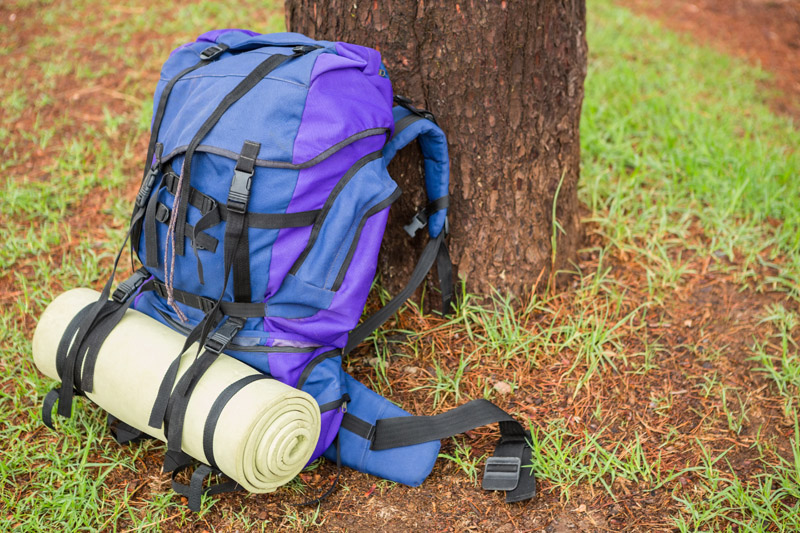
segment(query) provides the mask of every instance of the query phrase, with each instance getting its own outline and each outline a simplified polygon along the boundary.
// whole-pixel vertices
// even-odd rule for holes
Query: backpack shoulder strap
[[[416,139],[419,143],[424,158],[425,186],[429,205],[414,217],[411,223],[405,229],[412,237],[420,227],[427,225],[430,238],[436,238],[445,227],[447,211],[449,204],[449,171],[450,167],[447,140],[443,131],[438,125],[432,113],[416,108],[405,98],[396,95],[395,100],[400,104],[393,108],[395,127],[394,135],[383,148],[383,159],[387,166],[398,151]]]
[[[448,231],[447,214],[449,203],[449,159],[446,136],[436,122],[432,113],[413,107],[407,99],[396,96],[395,100],[401,105],[393,107],[395,123],[394,135],[383,148],[383,159],[387,165],[398,151],[416,139],[420,145],[424,159],[425,183],[428,205],[417,213],[409,224],[404,227],[412,238],[417,231],[427,225],[430,240],[423,250],[409,281],[403,289],[382,308],[349,333],[343,353],[348,353],[393,315],[417,289],[436,261],[442,300],[442,312],[445,316],[450,311],[454,295],[453,286],[452,264],[444,237]]]
[[[364,402],[365,397],[359,394],[360,385],[349,385],[351,394],[363,401],[351,406],[342,419],[342,428],[368,441],[370,451],[375,452],[410,447],[450,437],[489,424],[499,422],[500,437],[493,454],[486,462],[482,485],[485,490],[506,490],[506,502],[517,502],[530,499],[536,495],[536,479],[532,468],[533,453],[531,432],[503,409],[485,399],[476,399],[446,412],[430,416],[393,416],[376,419],[368,415],[376,413],[375,401]],[[416,452],[404,452],[426,455],[422,448],[416,448]],[[352,444],[352,439],[347,435],[348,442]],[[438,447],[433,453],[438,455]],[[366,416],[366,420],[358,416]]]

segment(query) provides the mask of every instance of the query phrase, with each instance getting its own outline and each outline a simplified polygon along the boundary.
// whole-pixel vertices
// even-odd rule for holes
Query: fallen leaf
[[[498,381],[492,386],[498,393],[502,395],[506,395],[512,392],[512,386],[504,381]]]

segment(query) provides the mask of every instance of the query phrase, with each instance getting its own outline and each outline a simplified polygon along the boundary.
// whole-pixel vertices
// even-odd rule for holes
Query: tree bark
[[[440,0],[343,1],[285,0],[288,29],[319,39],[346,41],[375,48],[381,52],[396,93],[409,97],[415,105],[432,111],[448,137],[451,160],[450,251],[460,277],[466,278],[469,291],[487,295],[492,287],[522,296],[541,278],[541,288],[552,273],[569,268],[581,240],[576,189],[579,173],[579,123],[586,69],[585,0],[464,1],[459,3]],[[417,256],[427,237],[408,238],[401,228],[425,202],[420,179],[420,154],[407,150],[390,165],[390,174],[406,192],[392,211],[379,267],[390,288],[404,282],[414,265],[408,258]]]

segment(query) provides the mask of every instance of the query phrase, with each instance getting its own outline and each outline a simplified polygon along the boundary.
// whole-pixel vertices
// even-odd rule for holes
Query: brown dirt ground
[[[792,116],[796,121],[800,121],[800,1],[796,0],[616,0],[619,4],[658,20],[669,28],[690,34],[700,42],[748,60],[774,75],[773,88],[777,89],[772,100],[773,108],[778,112]]]
[[[750,372],[745,361],[754,332],[759,331],[754,311],[781,297],[742,292],[737,284],[708,270],[713,257],[684,257],[695,274],[688,274],[663,306],[650,309],[643,320],[652,325],[645,335],[633,327],[622,335],[626,353],[642,351],[644,341],[663,345],[657,368],[642,375],[625,366],[594,381],[574,398],[564,382],[571,354],[546,354],[537,370],[515,361],[508,370],[488,364],[466,376],[466,395],[480,397],[478,378],[516,372],[520,389],[501,405],[538,423],[562,417],[575,433],[606,427],[615,441],[629,441],[638,433],[650,458],[660,452],[666,470],[698,463],[689,441],[697,437],[718,453],[733,444],[732,464],[742,476],[755,469],[757,454],[749,448],[759,426],[768,427],[771,436],[786,440],[790,433],[777,400],[768,394],[766,381]],[[568,503],[545,482],[540,482],[540,496],[528,503],[505,505],[501,494],[483,493],[454,464],[440,459],[431,477],[419,488],[390,487],[369,476],[349,471],[342,474],[347,490],[339,489],[321,506],[326,530],[504,531],[670,531],[668,516],[677,510],[670,494],[663,490],[649,492],[631,482],[619,481],[613,487],[621,497],[615,502],[604,491],[576,490]],[[790,112],[799,92],[797,2],[745,2],[664,0],[656,3],[662,10],[640,0],[625,1],[637,10],[662,17],[668,26],[695,32],[700,38],[755,59],[778,75],[779,85],[787,92],[775,102]],[[273,495],[223,495],[205,516],[188,525],[168,519],[157,526],[167,531],[232,531],[242,526],[229,520],[244,502],[251,517],[280,523],[286,514],[285,502],[299,502],[307,497],[282,490]],[[726,385],[740,387],[753,407],[742,435],[733,435],[720,420],[720,404],[704,400],[696,386],[701,377],[715,372],[722,376]],[[137,472],[117,471],[107,478],[107,486],[135,491],[131,511],[148,506],[152,494],[169,491],[169,479],[160,474],[161,449],[145,454]],[[431,365],[431,353],[422,353],[410,361],[423,370],[418,378],[403,371],[409,359],[392,360],[387,372],[396,390],[392,398],[416,413],[428,413],[429,401],[424,392],[411,390],[422,383]],[[66,79],[59,90],[74,116],[95,117],[104,106],[126,113],[131,109],[112,92],[122,81],[113,77],[104,80],[92,98],[72,98],[81,88]],[[614,257],[610,276],[632,289],[628,312],[646,299],[646,274],[625,257]],[[73,216],[64,221],[76,227],[76,238],[92,238],[89,226],[112,222],[99,209],[103,196],[91,195],[75,212],[94,213],[93,218]],[[497,435],[490,428],[469,433],[469,443],[478,455],[489,452]],[[437,319],[408,312],[397,319],[404,329],[422,330],[437,325]],[[367,361],[373,356],[363,347],[351,360],[351,372],[365,380],[375,374]],[[304,479],[313,488],[324,488],[336,471],[332,465],[326,464]],[[657,412],[650,397],[654,391],[672,398],[672,407],[666,415]],[[0,304],[16,298],[12,278],[0,279]],[[445,331],[436,337],[435,344],[448,345],[453,355],[464,342]],[[662,451],[658,445],[669,427],[677,427],[680,438]],[[579,264],[589,274],[596,270],[598,257],[585,253]],[[568,291],[559,298],[564,314],[577,312]],[[137,169],[131,168],[132,184],[125,193],[132,200],[138,181]],[[35,153],[31,165],[45,163],[52,153]],[[597,421],[591,412],[599,401],[604,407],[603,420]],[[694,481],[688,476],[679,482],[688,489]],[[43,431],[29,438],[55,438]],[[759,47],[746,48],[748,34]],[[596,238],[589,227],[587,247]],[[453,450],[453,442],[445,441],[444,452]],[[20,317],[32,329],[34,318]],[[703,354],[718,352],[723,355],[715,358]],[[454,364],[445,356],[443,365]]]

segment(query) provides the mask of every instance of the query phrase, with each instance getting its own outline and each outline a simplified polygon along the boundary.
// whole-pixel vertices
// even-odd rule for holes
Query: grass
[[[768,77],[765,73],[706,48],[686,45],[686,40],[607,2],[596,2],[589,11],[590,60],[581,130],[583,161],[581,197],[594,213],[591,218],[611,246],[638,258],[648,271],[656,294],[674,286],[686,272],[682,261],[671,256],[675,247],[712,256],[711,268],[727,272],[729,260],[735,262],[734,272],[740,280],[761,288],[781,288],[796,297],[800,280],[800,213],[795,206],[800,193],[800,133],[788,119],[774,115],[764,102],[758,83]],[[764,265],[774,271],[765,279],[755,274]],[[689,238],[695,229],[705,236],[701,243]]]
[[[771,307],[760,323],[772,325],[775,331],[773,335],[765,341],[755,343],[753,349],[754,355],[751,359],[761,365],[754,370],[766,374],[774,383],[783,399],[784,411],[788,417],[790,413],[797,409],[800,396],[800,350],[795,337],[798,325],[798,318],[796,313],[788,310],[779,303]]]
[[[582,253],[573,285],[563,291],[483,298],[463,293],[457,313],[447,319],[424,314],[413,304],[373,338],[373,350],[350,358],[347,368],[409,410],[437,412],[474,398],[490,398],[532,424],[533,465],[540,483],[540,505],[523,511],[545,518],[579,503],[600,513],[606,529],[705,531],[791,531],[800,529],[800,431],[797,420],[800,374],[797,309],[800,283],[800,154],[800,133],[789,121],[770,112],[758,84],[767,74],[705,48],[602,0],[589,5],[590,59],[582,124],[582,200],[588,208],[588,246]],[[210,529],[270,530],[275,528],[358,527],[361,507],[374,495],[375,479],[344,473],[338,504],[300,510],[281,501],[307,486],[300,478],[274,496],[207,499],[199,516],[190,514],[154,466],[163,446],[153,443],[122,448],[107,437],[100,411],[79,400],[74,416],[52,433],[38,422],[40,400],[52,384],[41,378],[30,361],[30,333],[43,306],[66,287],[95,285],[104,278],[126,221],[150,116],[150,95],[165,51],[195,36],[195,28],[262,26],[266,31],[281,29],[281,14],[272,4],[225,5],[200,2],[179,6],[114,6],[99,10],[92,2],[20,2],[5,11],[37,8],[37,16],[0,21],[2,34],[35,35],[20,46],[0,46],[3,121],[0,128],[2,182],[0,273],[4,311],[0,317],[0,439],[0,531]],[[435,512],[472,499],[484,459],[496,435],[488,429],[444,442],[441,457],[458,475],[448,477],[444,466],[419,490],[380,484],[379,497],[398,508],[426,489]]]

